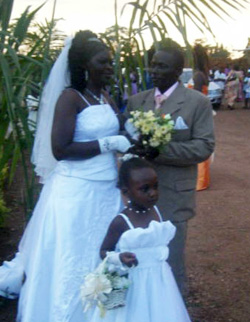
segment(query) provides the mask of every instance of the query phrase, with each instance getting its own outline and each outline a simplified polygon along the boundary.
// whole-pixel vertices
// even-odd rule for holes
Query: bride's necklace
[[[128,205],[126,208],[128,209],[128,210],[133,212],[133,211],[137,214],[144,214],[150,211],[152,208],[148,208],[144,210],[135,210],[132,206],[128,206],[132,204],[131,203],[131,202],[129,199],[128,204]]]
[[[84,89],[97,101],[101,104],[104,104],[104,97],[102,93],[100,96],[100,98],[97,96],[91,91],[87,88]]]

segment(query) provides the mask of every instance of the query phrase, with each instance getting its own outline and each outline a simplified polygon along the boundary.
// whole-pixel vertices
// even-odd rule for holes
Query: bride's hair
[[[69,50],[68,59],[69,69],[70,73],[71,85],[74,89],[81,91],[86,87],[86,71],[85,66],[88,61],[96,54],[101,51],[108,50],[108,48],[104,42],[97,37],[97,35],[92,32],[87,30],[77,32],[72,42],[72,44]]]

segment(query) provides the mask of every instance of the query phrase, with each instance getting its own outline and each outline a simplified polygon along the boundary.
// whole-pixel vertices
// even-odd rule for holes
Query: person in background
[[[133,69],[130,73],[131,89],[131,95],[133,95],[137,94],[138,90],[138,76],[136,71],[134,70]]]
[[[249,109],[250,107],[249,103],[250,95],[250,69],[248,69],[246,76],[244,79],[244,84],[243,88],[244,92],[245,103],[244,107],[245,109]]]
[[[213,77],[214,82],[220,86],[222,93],[224,92],[226,78],[226,74],[224,73],[224,69],[221,67],[217,69],[214,74],[214,79]]]
[[[140,110],[147,111],[151,110],[156,111],[161,114],[170,114],[175,124],[175,130],[170,143],[164,147],[160,154],[156,151],[152,151],[148,156],[155,167],[159,178],[159,190],[160,196],[158,204],[159,208],[164,220],[169,220],[176,226],[176,235],[169,245],[170,249],[169,263],[172,268],[175,277],[182,294],[187,294],[185,267],[185,249],[187,233],[188,220],[195,215],[195,198],[197,175],[197,164],[205,160],[210,156],[214,149],[214,136],[212,107],[209,99],[197,91],[191,89],[185,88],[183,84],[179,82],[179,77],[183,71],[184,63],[184,55],[182,50],[179,45],[167,39],[159,44],[159,48],[154,54],[151,63],[150,72],[152,80],[154,84],[154,88],[139,93],[130,97],[128,101],[127,113],[134,110]]]
[[[194,85],[194,89],[199,91],[205,95],[208,95],[209,72],[209,59],[205,48],[201,44],[196,44],[193,49],[194,67],[195,72],[193,78]],[[210,166],[211,160],[209,157],[208,159],[198,164],[198,168],[197,185],[196,187],[197,191],[205,190],[209,187],[210,183]]]
[[[234,105],[236,101],[238,95],[239,89],[239,80],[238,75],[236,72],[237,66],[234,66],[229,72],[226,79],[225,85],[224,98],[225,104],[229,110],[233,110],[234,109]]]
[[[196,44],[193,49],[194,67],[194,76],[193,74],[194,89],[199,91],[206,95],[208,94],[209,72],[209,61],[208,56],[205,49],[202,45],[198,44]]]
[[[231,67],[229,64],[227,64],[224,70],[224,72],[226,76],[227,77],[232,68]]]
[[[235,65],[235,72],[237,76],[239,82],[238,87],[237,96],[236,101],[238,102],[242,102],[244,99],[243,91],[244,79],[244,74],[243,70],[241,70],[239,65]]]

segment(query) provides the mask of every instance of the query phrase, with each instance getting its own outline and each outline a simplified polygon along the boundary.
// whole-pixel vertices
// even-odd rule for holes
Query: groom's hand
[[[159,150],[155,148],[151,147],[149,147],[146,149],[146,153],[145,158],[148,160],[152,160],[156,158],[156,156],[157,158],[159,154]]]

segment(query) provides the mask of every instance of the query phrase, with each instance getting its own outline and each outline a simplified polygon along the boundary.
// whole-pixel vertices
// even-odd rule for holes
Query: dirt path
[[[209,190],[197,192],[197,216],[190,221],[187,252],[188,272],[191,293],[189,309],[194,322],[250,322],[250,308],[249,304],[250,284],[249,274],[250,258],[249,254],[250,244],[250,209],[249,205],[250,191],[250,110],[236,110],[232,111],[220,110],[215,117],[216,137],[217,143],[214,162],[211,168],[211,185]]]
[[[208,190],[199,192],[197,196],[197,216],[190,221],[189,227],[187,251],[187,264],[190,292],[188,299],[188,309],[192,318],[192,322],[250,322],[250,307],[249,303],[250,285],[249,273],[250,261],[249,251],[250,247],[250,209],[248,201],[250,197],[250,110],[239,110],[231,111],[219,110],[215,119],[217,147],[216,146],[215,160],[211,168],[211,186]],[[0,230],[0,260],[4,259],[9,255],[13,254],[23,226],[23,218],[18,199],[20,195],[20,183],[16,182],[9,193],[9,203],[13,208],[7,229]],[[16,301],[0,301],[0,322],[15,322]]]

